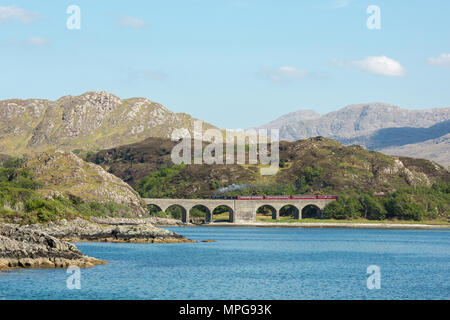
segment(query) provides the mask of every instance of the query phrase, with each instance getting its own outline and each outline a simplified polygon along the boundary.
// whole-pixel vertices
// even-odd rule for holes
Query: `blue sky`
[[[450,1],[434,0],[427,1],[409,0],[338,0],[308,1],[230,0],[108,1],[104,0],[38,1],[0,1],[0,99],[15,98],[40,98],[55,99],[68,94],[77,95],[89,90],[105,90],[124,98],[139,96],[159,102],[175,112],[185,112],[223,128],[245,128],[266,123],[283,114],[302,109],[311,109],[321,113],[334,111],[349,104],[381,101],[412,109],[450,106]],[[70,30],[65,26],[69,15],[65,12],[69,5],[77,5],[81,10],[81,30]],[[381,11],[381,30],[369,30],[365,24],[370,15],[365,11],[369,5],[377,5]]]

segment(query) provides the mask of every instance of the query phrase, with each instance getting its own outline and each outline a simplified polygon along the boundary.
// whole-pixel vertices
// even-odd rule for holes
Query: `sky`
[[[261,125],[289,112],[308,109],[324,114],[351,104],[384,102],[410,109],[424,109],[450,106],[450,1],[388,0],[283,0],[187,0],[143,1],[80,0],[0,1],[0,100],[12,98],[41,98],[55,100],[64,95],[78,95],[91,90],[105,90],[122,98],[145,97],[162,104],[172,111],[188,113],[222,128],[237,129]],[[79,7],[79,21],[75,11],[67,10],[71,6]]]

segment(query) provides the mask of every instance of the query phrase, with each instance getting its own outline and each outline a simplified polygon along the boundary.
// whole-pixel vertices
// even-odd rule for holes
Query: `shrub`
[[[177,185],[171,182],[172,178],[176,176],[186,165],[181,165],[169,165],[163,166],[155,171],[152,172],[148,175],[139,181],[136,189],[141,196],[147,198],[158,198],[165,197],[176,196]]]

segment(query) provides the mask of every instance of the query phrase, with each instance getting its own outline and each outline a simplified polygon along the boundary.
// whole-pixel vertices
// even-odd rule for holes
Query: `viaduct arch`
[[[259,208],[266,205],[274,208],[275,212],[273,217],[276,221],[280,219],[280,209],[289,205],[297,208],[298,213],[296,219],[302,219],[302,212],[305,207],[313,205],[322,210],[329,203],[336,200],[332,199],[298,199],[276,200],[269,200],[265,199],[257,200],[237,200],[215,199],[148,199],[144,199],[147,205],[155,205],[165,212],[170,206],[177,205],[184,209],[182,221],[186,223],[190,221],[189,213],[192,208],[196,206],[201,205],[209,209],[210,214],[207,215],[206,222],[211,224],[213,221],[213,213],[216,208],[220,206],[226,206],[232,209],[233,213],[230,213],[230,223],[256,222],[256,213]]]

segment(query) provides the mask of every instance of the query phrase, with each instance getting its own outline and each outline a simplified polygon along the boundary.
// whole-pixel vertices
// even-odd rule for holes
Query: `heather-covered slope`
[[[207,197],[222,192],[235,191],[243,194],[260,192],[263,188],[265,193],[297,193],[316,192],[323,193],[359,190],[386,192],[410,186],[431,186],[434,182],[449,181],[449,172],[442,167],[427,160],[393,157],[355,146],[347,147],[331,139],[319,137],[293,142],[280,142],[280,171],[274,176],[259,176],[259,165],[187,165],[175,166],[171,164],[170,153],[175,143],[167,140],[150,138],[142,142],[102,151],[96,154],[90,154],[87,159],[102,166],[107,170],[128,182],[144,196],[153,197]]]

